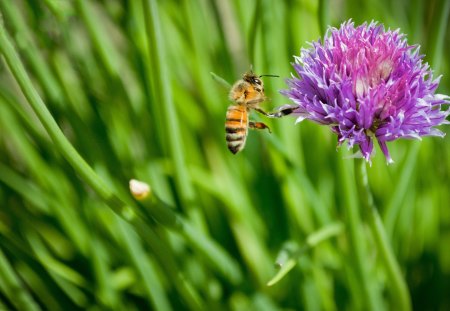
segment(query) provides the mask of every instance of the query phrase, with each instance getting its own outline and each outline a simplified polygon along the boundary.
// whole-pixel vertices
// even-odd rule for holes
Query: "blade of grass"
[[[329,12],[330,5],[330,1],[328,0],[319,0],[318,17],[318,18],[320,29],[321,34],[324,35],[327,29],[328,25],[330,25],[330,10]]]
[[[231,84],[221,77],[212,72],[210,72],[211,75],[213,79],[219,83],[223,88],[227,90],[231,89]]]
[[[160,236],[154,230],[148,226],[146,226],[142,223],[137,223],[135,227],[138,233],[143,237],[145,237],[148,244],[153,250],[153,252],[161,266],[165,269],[165,273],[187,306],[192,310],[200,310],[204,304],[200,296],[180,270],[173,255],[168,247],[168,242]]]
[[[237,19],[237,15],[233,8],[232,2],[227,1],[215,0],[214,3],[218,12],[218,16],[221,28],[223,32],[225,44],[229,52],[230,60],[233,67],[233,72],[239,72],[244,68],[248,66],[248,60],[244,57],[245,49],[244,39],[242,37],[242,33],[240,29],[242,27],[239,23]],[[251,48],[249,46],[249,51]]]
[[[163,116],[165,122],[163,122],[165,135],[169,148],[169,154],[174,166],[174,175],[177,189],[180,193],[182,204],[192,221],[201,227],[205,228],[203,217],[195,206],[196,198],[195,192],[186,167],[185,158],[185,152],[180,130],[180,122],[178,118],[170,87],[169,71],[165,56],[165,45],[158,13],[158,3],[150,0],[142,0],[143,4],[145,24],[145,30],[147,34],[149,47],[147,56],[152,69],[149,80],[153,82],[155,89],[158,93]]]
[[[71,2],[64,2],[57,0],[44,0],[45,4],[54,15],[60,20],[64,20],[74,13],[74,10]]]
[[[286,276],[288,272],[294,268],[298,261],[299,257],[308,251],[316,246],[321,242],[328,239],[341,233],[343,229],[343,225],[339,223],[334,223],[328,225],[321,229],[313,233],[308,236],[303,247],[292,254],[281,264],[281,267],[277,274],[267,283],[267,286],[273,286]]]
[[[262,0],[257,0],[254,8],[250,25],[249,34],[247,39],[248,45],[248,58],[252,64],[254,62],[256,57],[255,56],[256,42],[258,31],[260,27],[261,21]]]
[[[130,259],[137,270],[143,282],[145,291],[151,302],[155,310],[172,310],[171,305],[162,285],[157,273],[157,269],[144,252],[137,236],[134,235],[130,227],[119,219],[117,219],[117,226],[119,229],[123,239],[123,244],[126,250],[130,255]]]
[[[98,23],[97,21],[104,17],[99,16],[99,12],[96,12],[96,3],[91,1],[77,0],[75,3],[76,7],[86,26],[89,34],[92,39],[95,48],[98,52],[103,64],[110,75],[114,77],[119,77],[120,75],[122,63],[118,52],[111,40],[111,36],[105,35],[109,32],[104,28],[104,23]]]
[[[109,309],[114,309],[120,302],[120,298],[118,290],[113,286],[117,285],[112,280],[113,271],[110,271],[108,255],[109,255],[105,247],[104,241],[100,240],[97,234],[93,234],[90,243],[90,255],[93,272],[95,279],[96,288],[94,290],[100,304]],[[92,228],[90,229],[96,233],[96,229]]]
[[[83,121],[88,122],[92,119],[94,113],[84,92],[82,84],[76,71],[71,64],[67,54],[60,50],[55,52],[52,58],[56,73],[59,79],[62,88],[70,105]]]
[[[150,197],[145,200],[139,202],[145,212],[152,211],[148,213],[157,221],[165,227],[178,232],[183,235],[193,248],[206,258],[208,264],[219,272],[231,282],[234,284],[238,284],[242,279],[242,273],[235,259],[234,259],[219,245],[215,241],[204,234],[191,222],[175,212],[175,208],[167,204],[161,200],[154,193]]]
[[[220,158],[224,156],[219,152],[218,147],[214,145],[209,145],[207,157],[212,171],[212,178],[209,185],[222,191],[217,192],[218,198],[224,204],[226,216],[233,234],[242,256],[245,262],[259,284],[265,284],[273,267],[270,259],[265,241],[267,233],[264,226],[264,221],[252,203],[249,193],[245,190],[246,186],[240,172],[241,168],[224,159]]]
[[[34,206],[39,210],[45,212],[49,212],[49,199],[34,185],[11,169],[10,167],[0,163],[0,181],[21,195],[26,201],[33,202]]]
[[[87,285],[86,278],[70,267],[52,256],[46,246],[32,229],[28,229],[25,233],[27,241],[33,252],[36,259],[48,273],[61,290],[69,297],[71,301],[79,307],[85,308],[87,303],[87,297],[85,292],[81,288],[86,289]]]
[[[17,34],[17,37],[21,39],[21,49],[29,63],[31,68],[42,85],[46,93],[49,97],[49,99],[57,103],[62,103],[63,97],[62,91],[59,86],[55,77],[43,56],[39,51],[40,51],[34,39],[33,31],[27,26],[27,22],[23,16],[23,12],[20,5],[14,5],[14,2],[10,1],[0,1],[0,7],[8,22],[10,22]]]
[[[435,71],[440,73],[441,69],[441,65],[443,57],[444,52],[448,50],[444,50],[445,36],[447,32],[448,26],[449,21],[448,20],[450,12],[450,1],[446,0],[442,0],[438,3],[441,5],[436,5],[436,8],[438,17],[432,21],[436,21],[436,23],[433,28],[434,28],[432,41],[429,43],[432,48],[431,55],[431,62]]]
[[[242,280],[242,273],[235,259],[231,257],[228,253],[213,240],[209,239],[198,231],[199,230],[191,224],[185,222],[183,225],[183,230],[182,232],[193,248],[197,249],[215,268],[233,284],[238,285]]]
[[[420,143],[415,143],[410,147],[409,151],[408,156],[403,166],[402,171],[396,184],[396,188],[394,192],[392,197],[386,207],[384,213],[383,218],[386,230],[386,233],[389,238],[393,238],[396,222],[401,209],[404,198],[407,196],[411,186],[415,177],[415,173],[417,160],[420,146]]]
[[[34,300],[27,290],[23,285],[16,273],[1,249],[0,250],[0,287],[8,298],[11,303],[19,310],[31,311],[40,310],[42,309],[39,306]]]

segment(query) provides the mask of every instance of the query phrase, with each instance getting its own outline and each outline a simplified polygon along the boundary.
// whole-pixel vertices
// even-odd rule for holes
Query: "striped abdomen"
[[[227,110],[225,127],[226,133],[226,138],[228,149],[234,154],[235,154],[244,148],[248,131],[248,117],[247,108],[241,105],[231,105]]]

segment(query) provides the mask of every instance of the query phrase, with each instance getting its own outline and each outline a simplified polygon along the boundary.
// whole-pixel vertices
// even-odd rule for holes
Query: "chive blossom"
[[[377,141],[388,162],[392,162],[386,143],[401,138],[410,138],[419,139],[423,136],[445,136],[443,132],[433,127],[449,123],[446,119],[450,112],[448,108],[441,110],[441,106],[449,103],[449,97],[435,93],[441,77],[434,79],[428,64],[423,62],[417,45],[408,45],[405,35],[396,30],[385,30],[383,25],[374,22],[356,27],[351,20],[343,23],[339,29],[330,27],[323,40],[311,43],[310,49],[302,49],[300,56],[296,57],[293,66],[298,76],[287,80],[289,88],[280,92],[298,105],[293,114],[298,116],[297,122],[308,119],[320,124],[329,125],[338,137],[338,146],[346,141],[349,148],[358,145],[364,158],[369,162],[373,152],[373,141]]]

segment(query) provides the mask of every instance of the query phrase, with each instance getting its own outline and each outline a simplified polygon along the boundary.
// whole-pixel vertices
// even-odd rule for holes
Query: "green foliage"
[[[293,56],[324,33],[326,24],[336,26],[351,17],[357,24],[374,19],[407,34],[409,43],[418,43],[434,71],[443,75],[439,93],[450,94],[450,63],[445,56],[450,44],[448,19],[450,6],[447,0],[350,0],[344,1],[284,0],[230,1],[214,0],[178,1],[0,0],[0,9],[5,30],[0,34],[2,59],[0,70],[0,309],[26,310],[145,310],[344,310],[363,309],[366,305],[388,310],[397,305],[389,283],[389,271],[385,269],[376,250],[377,236],[365,227],[353,230],[351,220],[359,210],[349,150],[336,149],[335,137],[328,129],[306,122],[295,126],[293,118],[264,120],[274,132],[250,131],[245,151],[233,156],[226,148],[223,123],[228,102],[226,85],[238,79],[251,66],[259,74],[276,74],[283,78],[265,78],[266,93],[271,100],[262,105],[266,111],[288,103],[277,91],[286,87],[283,79],[290,75]],[[450,243],[450,143],[449,139],[428,138],[421,141],[397,141],[389,145],[395,164],[388,166],[379,151],[368,171],[369,181],[388,236],[408,285],[414,309],[444,310],[450,308],[450,258],[448,250]],[[149,202],[137,203],[128,193],[128,182],[133,177],[151,184],[153,196]]]

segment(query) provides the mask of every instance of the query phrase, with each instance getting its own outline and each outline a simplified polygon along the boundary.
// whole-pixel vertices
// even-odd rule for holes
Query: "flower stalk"
[[[357,191],[355,183],[355,178],[353,170],[353,166],[349,160],[341,160],[339,163],[339,173],[344,192],[343,195],[344,199],[345,217],[345,223],[350,249],[352,270],[357,284],[358,291],[353,293],[355,309],[362,310],[370,310],[375,311],[381,308],[380,296],[372,285],[369,273],[370,269],[368,262],[367,248],[365,246],[364,241],[361,237],[363,233],[363,223],[358,202]]]
[[[355,178],[361,206],[362,210],[374,239],[381,260],[385,268],[391,289],[392,295],[395,299],[397,304],[395,309],[404,311],[411,310],[411,302],[408,288],[403,276],[399,265],[395,257],[377,209],[374,203],[368,180],[366,165],[365,161],[362,159],[355,159]]]

